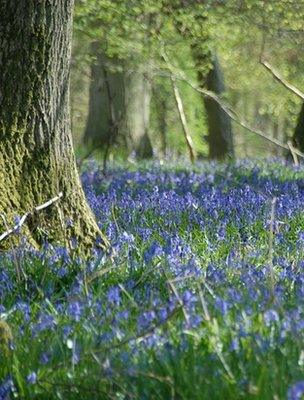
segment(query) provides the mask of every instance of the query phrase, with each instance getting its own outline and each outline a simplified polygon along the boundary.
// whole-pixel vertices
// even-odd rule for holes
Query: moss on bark
[[[73,237],[78,240],[81,250],[92,246],[101,233],[87,204],[80,183],[75,162],[70,129],[69,102],[69,70],[71,43],[73,0],[26,0],[18,2],[10,0],[2,0],[0,6],[0,76],[2,77],[0,85],[0,211],[6,216],[7,222],[11,227],[15,216],[19,216],[54,197],[61,191],[64,195],[60,202],[39,213],[35,221],[31,221],[25,228],[24,232],[31,237],[31,242],[40,244],[42,230],[49,240],[61,242]],[[1,231],[6,230],[5,224],[0,222]],[[2,248],[8,246],[8,242],[0,244]]]

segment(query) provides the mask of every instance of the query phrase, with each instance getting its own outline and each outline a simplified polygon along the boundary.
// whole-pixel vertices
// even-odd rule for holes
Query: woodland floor
[[[304,389],[304,169],[277,161],[240,161],[229,165],[205,163],[192,167],[184,165],[161,166],[154,163],[128,169],[113,165],[105,178],[95,163],[88,163],[82,176],[87,197],[99,223],[111,242],[111,254],[106,255],[96,251],[89,263],[78,259],[65,248],[47,245],[39,252],[31,250],[25,245],[1,257],[0,280],[0,316],[9,325],[0,327],[0,399],[157,399],[301,399]],[[12,332],[8,351],[5,344],[10,335],[8,326]],[[21,271],[21,279],[17,279],[17,270]]]

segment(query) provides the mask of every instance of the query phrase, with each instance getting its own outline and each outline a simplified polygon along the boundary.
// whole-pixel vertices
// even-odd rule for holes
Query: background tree
[[[225,78],[226,90],[219,95],[245,120],[251,125],[286,144],[288,139],[292,137],[301,103],[275,83],[259,63],[263,40],[266,36],[265,56],[281,70],[285,76],[301,88],[303,84],[300,72],[303,66],[303,36],[301,32],[302,4],[290,2],[285,6],[274,1],[262,1],[258,2],[230,0],[223,2],[212,0],[202,2],[194,0],[154,0],[149,1],[135,0],[128,4],[123,0],[82,0],[78,2],[76,27],[78,46],[88,37],[92,40],[99,40],[109,57],[117,57],[121,60],[130,62],[131,54],[131,66],[127,69],[134,71],[138,68],[148,67],[152,87],[158,87],[162,92],[157,95],[154,91],[150,105],[149,133],[156,155],[162,157],[163,130],[159,126],[160,117],[163,113],[162,102],[155,97],[166,97],[166,131],[167,149],[174,158],[187,153],[187,149],[174,99],[174,95],[170,87],[170,75],[162,60],[160,49],[164,45],[176,73],[180,78],[176,81],[193,141],[195,151],[202,157],[206,157],[209,152],[208,133],[216,135],[215,128],[209,128],[205,97],[194,91],[187,82],[205,89],[209,71],[214,71],[212,54],[217,53],[222,74]],[[236,156],[246,156],[281,154],[279,148],[234,123],[230,123],[234,134],[233,142]],[[79,105],[74,122],[76,137],[80,137],[86,114],[87,97],[83,95],[83,100]],[[116,157],[126,154],[124,145],[119,145],[111,153]],[[223,121],[221,107],[216,107],[219,117],[213,121]],[[198,58],[193,51],[193,44],[199,47]],[[182,29],[177,35],[176,28],[178,24]],[[228,131],[229,127],[227,124],[223,130]],[[83,73],[83,82],[87,79]],[[232,141],[228,140],[228,149]],[[223,155],[227,151],[223,146]],[[232,137],[227,133],[226,138]]]

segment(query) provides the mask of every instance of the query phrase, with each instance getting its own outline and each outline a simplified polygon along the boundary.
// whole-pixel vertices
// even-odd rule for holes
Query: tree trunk
[[[296,148],[302,152],[304,152],[304,102],[301,107],[301,108],[300,112],[298,116],[297,123],[294,133],[293,138],[293,143]]]
[[[152,158],[153,154],[153,150],[149,135],[150,118],[151,86],[149,79],[148,72],[142,67],[128,71],[125,75],[125,108],[126,112],[125,125],[125,129],[130,141],[130,149],[134,150],[137,158],[142,159]]]
[[[208,137],[209,149],[209,158],[214,159],[224,159],[228,156],[233,156],[234,151],[233,148],[233,141],[232,128],[230,119],[217,102],[210,98],[203,97],[203,100],[207,116],[208,129],[209,133]],[[200,86],[213,92],[218,95],[224,94],[225,90],[224,78],[221,69],[217,56],[216,55],[212,57],[212,67],[206,76],[199,67],[198,72],[198,77]],[[196,58],[196,63],[198,66],[201,62],[199,58]]]
[[[90,247],[101,234],[86,201],[81,186],[76,168],[70,128],[69,103],[69,70],[71,43],[73,0],[26,0],[20,1],[2,0],[0,4],[0,138],[0,211],[6,215],[7,224],[11,226],[14,216],[32,211],[34,207],[56,196],[60,192],[64,193],[61,201],[40,212],[28,222],[23,232],[29,236],[32,243],[36,245],[40,243],[42,228],[48,240],[61,241],[76,238],[81,248]],[[8,238],[1,246],[8,247]],[[4,222],[1,226],[1,231],[6,229]]]
[[[102,51],[99,43],[95,41],[92,45],[92,54],[94,57],[91,67],[91,78],[89,94],[89,110],[83,142],[90,147],[96,148],[99,147],[105,149],[113,137],[115,130],[119,130],[119,126],[124,114],[124,76],[123,72],[115,71],[116,64],[115,60],[107,58]]]
[[[84,142],[91,147],[98,147],[105,150],[108,147],[109,143],[113,143],[113,136],[122,138],[130,151],[134,150],[138,158],[148,158],[153,156],[151,143],[149,137],[150,107],[151,88],[143,67],[132,67],[129,71],[127,62],[120,62],[109,58],[102,52],[98,43],[93,43],[93,53],[95,56],[91,69],[91,77],[88,119],[84,136]],[[119,67],[122,72],[114,72]]]

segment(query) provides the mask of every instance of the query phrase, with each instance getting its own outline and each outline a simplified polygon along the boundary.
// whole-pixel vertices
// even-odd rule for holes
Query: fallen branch
[[[292,141],[289,140],[287,143],[289,147],[291,155],[292,155],[294,163],[295,166],[299,166],[299,163],[297,153],[294,151],[296,150],[294,146],[293,145]]]
[[[35,213],[45,209],[47,208],[59,200],[63,197],[63,193],[61,191],[58,195],[51,199],[41,205],[36,206],[32,211],[26,213],[22,216],[17,224],[12,228],[1,234],[0,238],[0,242],[4,240],[10,236],[11,235],[17,233],[24,224],[28,218],[35,214]]]
[[[289,82],[283,77],[280,74],[275,68],[273,68],[271,64],[270,64],[266,61],[262,59],[261,58],[260,62],[272,75],[275,80],[276,80],[291,92],[297,96],[302,100],[304,101],[304,93],[301,91],[299,89]]]
[[[163,59],[165,62],[170,72],[172,73],[170,77],[173,91],[176,104],[179,115],[180,120],[183,130],[184,136],[189,153],[189,157],[191,162],[194,163],[196,158],[192,139],[188,126],[183,104],[178,87],[176,84],[176,80],[174,75],[173,74],[172,66],[164,49],[163,48],[162,55]]]
[[[232,120],[237,124],[245,129],[282,148],[290,151],[290,147],[286,144],[282,142],[277,139],[267,135],[266,133],[251,126],[237,114],[238,113],[234,110],[227,104],[218,96],[214,93],[210,91],[197,86],[196,84],[192,82],[183,75],[177,74],[179,75],[173,75],[175,79],[182,81],[189,85],[191,88],[200,93],[205,97],[213,99],[220,107],[230,118]],[[304,154],[297,149],[293,147],[293,153],[299,157],[304,158]],[[171,72],[169,76],[171,79]],[[163,76],[168,76],[167,74]]]
[[[195,153],[193,148],[193,144],[191,136],[189,130],[185,114],[182,100],[180,94],[179,90],[176,84],[176,81],[172,75],[171,77],[171,81],[174,94],[175,100],[179,114],[180,119],[186,143],[188,148],[190,161],[193,163],[195,162]]]

